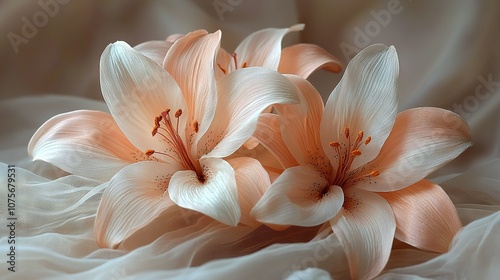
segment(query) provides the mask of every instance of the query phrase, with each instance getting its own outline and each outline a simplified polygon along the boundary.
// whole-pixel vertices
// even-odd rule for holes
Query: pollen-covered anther
[[[371,171],[369,175],[371,176],[369,177],[376,177],[380,175],[379,171],[375,170],[373,171]]]
[[[225,75],[227,72],[218,62],[217,65],[219,68],[223,73]]]
[[[150,156],[154,154],[156,152],[153,150],[149,149],[145,151],[144,154],[149,157]]]
[[[179,118],[182,114],[182,110],[180,109],[178,109],[175,113],[175,118]]]
[[[350,127],[346,126],[344,128],[344,135],[346,139],[349,139],[350,135],[349,132],[350,134],[349,128]]]
[[[197,133],[199,129],[199,125],[198,121],[194,121],[192,125],[193,127],[194,132]]]
[[[356,149],[352,151],[351,150],[351,155],[354,156],[358,156],[362,154],[360,150]]]
[[[340,143],[338,142],[330,142],[329,145],[330,146],[334,148],[336,148],[340,147]]]
[[[369,142],[370,144],[371,138],[371,136],[368,136],[365,140],[364,144],[367,145]]]
[[[242,68],[246,68],[247,66],[247,62],[244,62],[241,67]]]

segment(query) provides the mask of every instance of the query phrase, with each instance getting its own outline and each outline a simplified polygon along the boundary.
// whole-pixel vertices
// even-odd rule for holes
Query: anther
[[[241,67],[241,68],[245,68],[247,66],[247,62],[244,62]]]
[[[349,132],[349,128],[350,127],[346,126],[344,128],[344,135],[346,139],[349,139],[349,135],[350,137]]]
[[[359,131],[358,134],[358,138],[357,136],[356,142],[358,142],[362,140],[364,134],[363,131]]]
[[[329,145],[334,148],[336,148],[340,147],[340,144],[337,142],[330,142]]]
[[[225,69],[218,63],[217,64],[217,65],[219,68],[223,73],[224,74],[226,74],[227,73]]]
[[[182,110],[180,109],[178,109],[175,113],[175,118],[179,118],[182,114]]]
[[[357,156],[361,155],[361,151],[357,149],[355,151],[354,149],[351,153],[352,156]]]
[[[371,136],[368,136],[365,141],[364,143],[366,146],[369,142],[370,144],[371,138]]]
[[[379,171],[375,170],[369,173],[371,174],[368,174],[372,177],[376,177],[380,174]]]
[[[155,126],[152,131],[151,133],[153,137],[157,134],[159,126]]]
[[[155,152],[155,151],[150,149],[148,150],[147,150],[144,152],[148,157],[154,154]]]

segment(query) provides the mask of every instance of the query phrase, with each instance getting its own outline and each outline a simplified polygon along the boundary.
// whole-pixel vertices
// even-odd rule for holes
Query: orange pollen
[[[364,134],[363,131],[359,131],[358,134],[358,136],[356,140],[358,142],[362,140]]]
[[[199,125],[198,121],[194,121],[193,125],[193,129],[195,132],[196,133],[197,133],[199,129]]]
[[[331,147],[336,148],[340,147],[340,146],[339,142],[330,142],[329,144]]]
[[[144,152],[148,157],[154,154],[156,152],[153,150],[149,149]]]
[[[227,72],[218,62],[217,65],[219,68],[223,73],[224,74],[228,73]]]
[[[153,137],[157,134],[158,130],[158,128],[161,126],[157,125],[159,126],[155,126],[152,131],[151,133]]]
[[[370,144],[371,138],[371,136],[368,136],[365,141],[364,143],[366,146],[369,142]]]
[[[349,139],[350,135],[349,134],[349,128],[350,127],[346,126],[344,128],[344,135],[346,139]]]
[[[353,156],[357,156],[361,155],[361,151],[356,149],[352,151],[351,154]]]
[[[379,176],[380,172],[379,174],[379,171],[375,170],[369,173],[371,174],[369,174],[371,177],[375,177]]]
[[[241,67],[241,68],[245,68],[247,66],[247,62],[244,62]]]

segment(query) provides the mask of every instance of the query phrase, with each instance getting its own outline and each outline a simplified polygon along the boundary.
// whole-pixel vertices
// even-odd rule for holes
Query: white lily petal
[[[238,194],[234,170],[229,163],[224,160],[215,158],[205,158],[199,160],[204,174],[200,178],[195,171],[188,170],[180,171],[174,174],[170,181],[168,192],[172,200],[178,205],[182,207],[200,212],[217,220],[228,225],[235,226],[238,224],[241,214],[238,202]]]
[[[338,142],[347,147],[354,144],[359,131],[364,131],[363,143],[367,136],[371,136],[371,142],[367,145],[362,144],[359,150],[363,153],[352,162],[352,170],[368,162],[376,157],[389,134],[393,126],[396,115],[397,106],[396,95],[396,84],[399,72],[398,58],[394,47],[389,47],[379,44],[368,47],[361,51],[348,65],[343,77],[330,96],[326,104],[321,125],[321,139],[325,150],[333,165],[337,166],[338,159],[335,150],[329,146],[329,142]],[[344,133],[345,126],[349,126],[351,142],[347,140]],[[350,153],[353,148],[349,148],[347,152]]]
[[[238,189],[238,195],[241,213],[240,223],[252,226],[256,226],[260,224],[250,215],[251,210],[257,203],[271,184],[269,176],[266,170],[264,169],[259,161],[255,159],[247,157],[240,157],[238,158],[229,159],[228,162],[231,165],[235,172],[235,176]]]
[[[300,100],[300,104],[278,104],[274,106],[278,112],[282,122],[281,129],[284,142],[299,164],[304,165],[310,164],[316,167],[316,169],[327,176],[331,171],[331,165],[329,159],[324,153],[320,138],[320,126],[324,106],[321,96],[311,84],[303,78],[295,75],[284,75],[297,87]]]
[[[298,103],[297,91],[293,84],[284,76],[276,72],[260,67],[252,67],[231,72],[218,82],[219,93],[219,97],[216,114],[211,127],[199,144],[199,156],[206,154],[207,157],[226,157],[230,155],[245,143],[255,131],[260,113],[269,106],[275,104]]]
[[[262,113],[259,117],[257,127],[253,135],[254,139],[264,146],[276,159],[280,164],[283,169],[299,165],[296,160],[288,148],[283,139],[281,133],[281,123],[279,115],[268,113]]]
[[[90,178],[106,181],[126,165],[137,161],[148,160],[148,157],[132,145],[127,139],[110,114],[98,111],[79,110],[58,115],[50,119],[41,126],[32,137],[28,145],[28,153],[35,160],[42,160],[50,163],[70,173]]]
[[[148,41],[135,46],[134,45],[134,49],[138,51],[155,62],[160,65],[163,65],[163,62],[168,51],[172,45],[174,43],[170,42],[158,40],[154,40],[156,41]]]
[[[339,239],[346,253],[349,263],[351,277],[354,279],[371,279],[375,277],[382,271],[386,264],[390,254],[396,226],[395,219],[391,208],[387,202],[381,197],[374,193],[366,191],[351,188],[345,190],[345,199],[344,208],[331,222],[332,229]]]
[[[308,166],[297,166],[285,170],[272,184],[261,199],[253,209],[251,214],[259,221],[267,224],[276,225],[314,226],[319,225],[333,218],[340,210],[344,201],[342,189],[338,186],[332,186],[315,170]]]
[[[146,161],[129,165],[116,174],[111,180],[104,193],[98,208],[94,228],[94,234],[100,247],[116,248],[127,238],[150,223],[164,211],[173,205],[166,192],[170,177],[180,168],[180,166],[156,162]]]
[[[283,49],[282,52],[278,70],[281,73],[294,74],[307,79],[311,73],[321,68],[335,73],[339,73],[343,67],[338,59],[319,46],[312,44],[297,44]]]
[[[164,67],[172,76],[177,81],[186,102],[187,116],[188,117],[185,134],[188,147],[193,157],[196,157],[197,143],[207,130],[211,123],[214,116],[217,102],[217,91],[214,67],[216,56],[218,52],[221,38],[221,32],[219,31],[209,34],[203,30],[198,30],[189,33],[183,37],[176,40],[165,58]],[[197,122],[196,129],[194,127],[194,122]]]
[[[273,70],[277,70],[279,65],[281,54],[281,42],[284,36],[290,32],[294,32],[303,30],[305,24],[297,24],[287,28],[282,29],[270,28],[264,29],[253,33],[244,39],[235,50],[236,58],[238,66],[236,68],[233,62],[230,65],[232,70],[242,68],[244,65],[249,66],[261,66]]]
[[[133,145],[142,150],[152,149],[168,153],[169,144],[157,139],[163,139],[157,135],[154,139],[150,134],[154,126],[155,117],[168,108],[174,110],[178,109],[185,110],[183,97],[175,80],[160,66],[123,42],[117,42],[108,46],[101,56],[100,69],[100,77],[102,93],[111,113],[121,129]],[[185,118],[181,118],[180,128],[182,127]]]
[[[406,110],[398,114],[393,130],[376,159],[365,166],[365,170],[358,175],[375,170],[379,172],[379,176],[365,180],[358,181],[355,187],[373,191],[383,192],[397,190],[413,184],[421,180],[434,171],[459,155],[472,144],[470,128],[460,116],[444,109],[423,107]]]

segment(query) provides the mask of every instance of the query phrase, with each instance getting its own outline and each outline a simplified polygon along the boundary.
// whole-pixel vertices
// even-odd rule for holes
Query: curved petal
[[[432,172],[456,157],[471,145],[470,129],[466,122],[458,115],[450,111],[438,108],[429,108],[424,107],[406,110],[398,114],[394,127],[390,135],[377,158],[366,166],[365,173],[375,169],[379,172],[379,176],[357,183],[355,187],[375,191],[383,192],[397,190],[413,184],[421,180]]]
[[[32,137],[28,145],[28,153],[35,160],[42,160],[50,163],[70,173],[90,178],[106,181],[126,165],[141,160],[148,160],[148,157],[132,145],[127,139],[110,114],[98,111],[79,110],[58,115],[50,119],[41,126]]]
[[[188,170],[180,171],[174,174],[170,181],[168,192],[172,200],[178,205],[182,207],[200,212],[217,220],[228,225],[236,226],[240,220],[241,212],[238,203],[238,194],[234,170],[229,163],[221,159],[213,158],[199,159],[203,172],[201,179],[194,171]]]
[[[259,221],[267,224],[276,225],[314,226],[319,225],[333,218],[340,210],[344,201],[342,189],[338,186],[332,186],[312,168],[308,166],[298,166],[287,169],[278,177],[253,209],[251,214]]]
[[[277,70],[280,61],[281,53],[281,42],[286,33],[299,31],[303,30],[305,24],[297,24],[287,28],[282,29],[270,28],[264,29],[253,33],[244,39],[235,50],[237,64],[237,68],[232,62],[230,65],[232,70],[242,68],[245,66],[261,66],[273,70]]]
[[[262,113],[259,117],[256,129],[253,135],[254,139],[264,146],[264,147],[270,151],[273,156],[277,159],[283,169],[291,167],[299,165],[283,140],[280,127],[281,123],[279,115],[268,113]]]
[[[390,206],[383,198],[374,193],[362,190],[353,189],[345,190],[345,203],[344,208],[331,222],[332,229],[339,239],[346,253],[349,262],[350,274],[353,279],[371,279],[378,275],[384,268],[388,260],[390,254],[396,226],[395,220]]]
[[[404,242],[421,249],[444,253],[448,251],[451,242],[455,235],[462,226],[455,207],[446,193],[437,185],[427,180],[423,180],[401,190],[391,192],[379,193],[379,195],[386,199],[393,210],[396,220],[397,227],[395,237]]]
[[[206,154],[207,157],[225,157],[230,155],[246,142],[255,131],[260,113],[267,107],[274,104],[294,103],[298,102],[297,91],[291,82],[284,76],[276,72],[260,67],[252,67],[231,72],[218,82],[219,94],[219,98],[217,106],[217,111],[210,129],[201,141],[199,145],[199,156]]]
[[[260,225],[250,214],[251,210],[256,204],[271,184],[269,176],[266,170],[262,166],[258,160],[247,157],[241,157],[237,158],[229,159],[228,162],[232,167],[234,169],[236,181],[238,189],[238,196],[241,212],[240,222],[247,225],[252,226]]]
[[[343,69],[342,65],[338,59],[319,46],[312,44],[298,44],[282,49],[281,57],[278,69],[278,72],[285,74],[294,74],[307,79],[311,73],[321,68],[331,72],[338,73]]]
[[[153,40],[155,41],[148,41],[135,46],[134,45],[134,49],[138,51],[155,62],[160,65],[163,65],[163,62],[168,51],[172,45],[174,43],[165,41],[157,40]]]
[[[367,145],[362,144],[359,148],[361,154],[352,162],[352,170],[375,158],[390,132],[394,123],[397,108],[396,93],[396,84],[399,72],[398,59],[395,48],[379,44],[368,47],[361,51],[348,65],[343,77],[328,99],[323,116],[321,126],[321,139],[325,150],[333,165],[337,166],[338,160],[336,151],[328,145],[331,141],[340,143],[347,153],[351,153],[358,131],[364,131],[364,137],[371,136],[371,142]],[[344,132],[345,126],[349,127],[351,137],[349,142]],[[364,142],[364,138],[360,140]]]
[[[118,247],[125,239],[151,222],[170,206],[174,205],[165,192],[170,178],[180,167],[176,165],[154,162],[140,162],[129,165],[116,174],[111,180],[102,197],[97,212],[94,227],[94,234],[99,246],[103,247],[114,248]]]
[[[326,179],[331,171],[330,161],[323,151],[320,138],[320,127],[323,110],[324,105],[321,96],[311,84],[307,80],[295,75],[285,75],[297,87],[300,100],[300,104],[278,104],[274,106],[278,112],[282,121],[281,129],[284,142],[299,164],[303,165],[310,164],[316,167]]]
[[[164,67],[172,76],[176,80],[180,87],[186,103],[188,118],[186,128],[186,133],[187,143],[192,155],[196,156],[197,144],[198,140],[204,135],[211,123],[215,113],[215,108],[217,101],[217,92],[214,68],[215,61],[219,48],[221,33],[220,31],[210,34],[203,30],[200,30],[189,33],[175,42],[165,57]],[[196,130],[193,126],[196,121],[198,123]]]
[[[158,135],[153,139],[151,132],[155,124],[155,117],[159,116],[161,112],[168,108],[174,110],[179,109],[184,110],[184,103],[182,95],[176,81],[159,65],[147,58],[124,42],[117,42],[108,46],[101,56],[100,69],[100,79],[103,96],[113,117],[121,129],[133,145],[143,151],[151,149],[168,153],[168,144],[159,140]],[[181,125],[185,119],[181,117]]]

